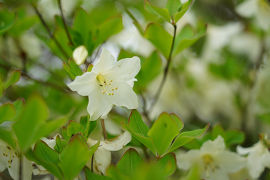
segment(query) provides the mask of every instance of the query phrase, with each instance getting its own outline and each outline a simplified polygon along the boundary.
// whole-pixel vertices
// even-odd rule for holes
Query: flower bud
[[[87,57],[88,56],[88,52],[85,46],[82,45],[78,47],[73,51],[73,58],[77,65],[79,65],[83,64]]]

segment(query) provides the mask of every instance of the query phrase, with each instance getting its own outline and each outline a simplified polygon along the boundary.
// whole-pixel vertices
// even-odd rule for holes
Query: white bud
[[[83,64],[87,57],[88,56],[88,52],[85,46],[82,45],[78,47],[73,51],[73,58],[77,65],[79,65]]]

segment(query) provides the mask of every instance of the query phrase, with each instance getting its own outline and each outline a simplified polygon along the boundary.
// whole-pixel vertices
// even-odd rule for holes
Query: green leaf
[[[35,146],[33,152],[31,153],[33,158],[32,160],[36,162],[37,164],[41,165],[49,171],[58,178],[63,179],[63,174],[62,174],[60,169],[57,165],[59,162],[59,157],[57,152],[50,148],[47,144],[42,141],[38,141]]]
[[[148,130],[149,130],[146,124],[144,123],[140,114],[137,110],[133,110],[130,115],[128,125],[129,130],[130,130],[139,134],[144,135],[142,136],[147,136]]]
[[[13,126],[14,131],[18,140],[20,146],[23,151],[27,150],[34,142],[40,138],[40,137],[36,136],[36,135],[48,117],[48,109],[46,105],[41,98],[40,98],[36,96],[32,96],[27,102],[25,106],[21,112],[19,116],[16,117],[15,122]]]
[[[183,180],[201,180],[200,175],[199,167],[197,166],[193,166],[195,167],[192,167],[188,174]]]
[[[6,81],[4,83],[4,89],[6,89],[10,86],[14,84],[19,81],[20,77],[21,76],[20,71],[11,71],[8,75],[8,77]]]
[[[84,141],[82,136],[77,134],[72,137],[70,141],[60,154],[59,159],[60,160],[59,165],[61,168],[64,175],[65,179],[70,180],[71,180],[77,176],[90,158],[91,155],[89,151],[89,148],[86,142]]]
[[[8,144],[14,149],[16,149],[16,141],[15,141],[13,133],[11,131],[4,127],[0,126],[0,139],[7,143]]]
[[[148,25],[146,30],[145,32],[145,36],[148,40],[152,42],[155,47],[167,58],[169,55],[170,48],[172,40],[172,36],[160,25],[153,23],[152,23]]]
[[[142,64],[141,62],[141,69],[136,78],[138,81],[135,82],[135,88],[137,91],[141,91],[145,89],[149,83],[151,83],[162,71],[162,61],[160,57],[157,52],[153,52],[149,58],[146,59],[142,59],[141,57]]]
[[[192,2],[192,0],[188,0],[188,1],[180,6],[177,13],[174,15],[174,19],[176,23],[177,22],[180,20],[190,7]]]
[[[166,113],[162,113],[155,122],[151,128],[148,133],[149,137],[152,139],[155,146],[157,150],[158,155],[161,156],[168,150],[174,138],[178,135],[180,131],[178,127],[178,123],[173,119],[172,119],[170,115]]]
[[[80,68],[75,62],[76,61],[70,60],[69,61],[64,63],[63,66],[66,71],[70,77],[71,79],[75,79],[77,75],[78,76],[79,76],[83,74],[82,70]]]
[[[117,167],[119,171],[128,176],[129,175],[133,174],[134,170],[141,165],[143,161],[141,157],[139,155],[135,149],[130,149],[125,152],[125,153],[117,164]]]
[[[13,26],[15,19],[15,14],[12,12],[10,12],[2,8],[0,12],[0,35],[2,34],[8,30]]]
[[[178,11],[181,6],[182,5],[180,0],[167,0],[166,8],[167,8],[171,16],[173,16],[177,11],[178,13]]]
[[[0,124],[4,122],[5,121],[11,121],[15,116],[16,112],[14,106],[11,104],[4,104],[0,106]]]
[[[178,136],[177,137],[171,146],[169,151],[171,152],[186,144],[190,142],[196,138],[197,138],[203,135],[207,130],[209,126],[208,124],[206,127],[202,129],[198,129],[191,131],[187,131],[182,133]]]
[[[147,11],[159,17],[165,21],[170,22],[171,19],[170,16],[168,9],[164,8],[162,8],[155,6],[151,4],[147,1],[145,3],[145,7]]]
[[[175,49],[173,54],[174,56],[181,52],[183,50],[191,46],[192,45],[202,37],[205,35],[207,27],[206,25],[199,25],[199,27],[195,31],[190,25],[186,25],[177,35],[175,41]]]
[[[104,176],[97,174],[93,173],[88,169],[90,168],[84,168],[85,175],[87,180],[112,180],[112,178],[105,176]]]
[[[180,116],[179,118],[176,114],[172,113],[171,112],[170,117],[176,122],[177,126],[177,127],[180,133],[180,130],[182,130],[184,126],[184,124],[180,118]]]
[[[166,172],[164,173],[168,176],[172,175],[175,172],[176,168],[176,158],[174,154],[172,153],[168,153],[170,154],[167,154],[160,159],[159,158],[158,163],[159,165],[161,170]]]

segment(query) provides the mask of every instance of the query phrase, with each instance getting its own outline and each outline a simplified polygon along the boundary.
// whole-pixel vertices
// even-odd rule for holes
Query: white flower
[[[241,157],[237,154],[229,151],[225,149],[224,139],[220,136],[213,141],[210,140],[204,143],[200,149],[201,150],[191,150],[186,153],[181,153],[177,154],[177,164],[180,169],[186,170],[190,169],[194,165],[198,165],[200,169],[201,174],[201,178],[207,180],[227,180],[229,179],[228,175],[231,173],[237,172],[245,166],[245,159]]]
[[[5,143],[1,141],[0,142],[0,172],[4,171],[7,168],[11,177],[15,180],[17,180],[19,179],[19,175],[20,161],[18,153],[11,148],[10,146]],[[22,178],[23,180],[27,180],[31,179],[32,175],[32,163],[24,157],[22,159]]]
[[[100,56],[99,60],[94,65],[91,72],[87,72],[80,76],[77,76],[74,81],[68,84],[69,88],[81,95],[89,97],[89,101],[87,109],[91,117],[91,120],[95,120],[101,117],[105,117],[109,112],[112,109],[113,105],[120,106],[124,106],[130,109],[136,109],[138,106],[138,100],[136,95],[132,88],[135,80],[135,76],[136,76],[140,69],[140,60],[138,57],[128,58],[116,61],[110,53],[105,49],[103,49]]]
[[[270,16],[270,3],[265,0],[248,0],[238,6],[237,8],[237,12],[243,16],[246,17],[250,17],[255,16],[256,21],[260,27],[266,30],[270,28],[270,20],[269,22]]]
[[[83,64],[86,59],[88,55],[88,52],[85,46],[82,45],[82,46],[77,47],[73,52],[73,58],[77,65],[79,65]]]
[[[253,146],[254,147],[247,148],[243,148],[239,146],[237,148],[237,152],[242,155],[247,155],[247,167],[252,178],[258,178],[265,168],[266,167],[270,168],[270,153],[268,149],[263,143],[263,142],[260,141]]]
[[[94,159],[93,168],[95,172],[105,174],[107,168],[111,163],[111,151],[118,151],[131,141],[131,134],[127,131],[124,132],[124,133],[117,137],[113,139],[109,140],[102,141],[101,140],[100,145],[94,155]],[[99,141],[95,140],[89,138],[87,142],[91,147]]]

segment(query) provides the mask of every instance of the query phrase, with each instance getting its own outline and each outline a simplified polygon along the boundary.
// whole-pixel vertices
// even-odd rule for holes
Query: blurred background
[[[245,144],[250,145],[257,141],[259,133],[270,133],[270,66],[269,62],[270,48],[270,0],[195,0],[188,11],[177,23],[177,33],[188,36],[182,41],[190,45],[186,47],[175,47],[168,75],[161,93],[154,106],[150,107],[161,81],[167,58],[162,49],[170,48],[170,40],[165,38],[173,36],[173,26],[148,9],[148,4],[161,8],[166,6],[166,0],[153,0],[149,1],[135,0],[121,0],[117,1],[103,0],[61,0],[62,14],[57,0],[0,0],[0,83],[5,82],[14,70],[21,72],[21,77],[15,85],[7,88],[2,87],[0,102],[3,103],[21,98],[26,99],[33,94],[40,94],[49,106],[51,118],[68,113],[71,120],[78,120],[81,115],[86,115],[87,98],[81,97],[69,91],[66,85],[75,76],[69,67],[76,66],[83,71],[87,70],[88,65],[97,59],[102,48],[106,48],[118,59],[136,55],[140,57],[142,62],[142,68],[134,87],[140,99],[140,110],[149,121],[154,120],[162,111],[177,113],[185,123],[185,129],[192,129],[202,127],[209,122],[212,127],[218,124],[225,129],[241,130],[246,136]],[[126,109],[114,108],[106,124],[112,128],[107,130],[113,135],[118,134],[117,125],[118,119],[129,115]],[[67,60],[72,57],[72,51],[79,45],[86,46],[89,56],[84,64],[79,66]],[[160,32],[155,33],[148,30],[151,23],[155,23],[163,27]],[[67,28],[71,37],[67,37],[66,28]],[[166,35],[161,35],[164,30]],[[64,16],[65,22],[61,21]]]

